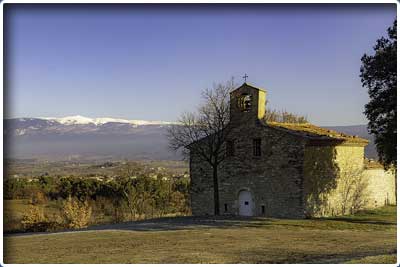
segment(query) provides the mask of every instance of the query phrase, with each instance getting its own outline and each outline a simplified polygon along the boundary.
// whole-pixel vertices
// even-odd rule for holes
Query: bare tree
[[[348,214],[348,213],[352,214],[362,209],[366,206],[368,193],[367,190],[368,182],[362,174],[362,170],[351,166],[344,166],[343,170],[340,175],[339,195],[340,197],[341,215]]]
[[[219,200],[218,177],[218,167],[225,158],[225,143],[231,129],[229,126],[230,111],[229,100],[229,93],[236,87],[233,78],[224,84],[214,84],[213,89],[205,89],[202,93],[203,102],[196,112],[186,113],[182,114],[178,121],[177,125],[171,126],[168,130],[168,136],[170,148],[176,151],[181,151],[186,159],[190,154],[207,162],[213,168],[214,209],[214,214],[219,216]]]
[[[264,116],[265,121],[270,122],[294,123],[298,123],[299,124],[304,123],[308,123],[307,117],[302,115],[298,115],[290,112],[288,112],[285,110],[280,111],[266,107],[265,118]]]
[[[137,173],[141,168],[132,163],[128,163],[119,171],[119,175],[117,178],[119,182],[118,192],[126,203],[129,209],[130,213],[131,220],[136,220],[136,213],[138,206],[139,193],[136,187],[136,183],[133,177],[136,177]]]

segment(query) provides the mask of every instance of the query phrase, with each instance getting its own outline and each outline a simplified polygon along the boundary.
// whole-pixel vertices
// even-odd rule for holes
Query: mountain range
[[[173,160],[181,159],[180,155],[169,150],[166,135],[168,127],[176,123],[172,122],[118,119],[112,118],[89,118],[77,115],[60,118],[16,118],[4,120],[4,132],[5,158],[14,158],[18,159],[35,158],[54,160],[77,159],[90,157],[95,158],[124,159]],[[366,125],[356,125],[352,126],[334,126],[326,128],[352,135],[356,135],[371,140],[365,151],[367,158],[376,158],[377,155],[372,136],[368,134]]]

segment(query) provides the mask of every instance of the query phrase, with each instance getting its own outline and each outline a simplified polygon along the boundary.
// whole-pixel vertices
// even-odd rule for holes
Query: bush
[[[42,208],[34,205],[30,205],[29,209],[27,211],[23,216],[21,222],[23,227],[25,231],[46,231],[44,230],[37,226],[42,222],[45,221],[44,213]]]
[[[46,232],[58,230],[62,229],[62,226],[58,223],[54,221],[40,221],[42,222],[37,222],[29,225],[29,227],[25,228],[25,231],[28,232]]]
[[[36,182],[32,181],[33,182],[30,182],[26,179],[6,179],[3,184],[4,188],[4,199],[23,199],[32,197],[37,191],[40,191],[40,189]]]
[[[173,212],[185,213],[187,209],[186,200],[185,195],[179,192],[172,192],[171,197],[172,208]]]
[[[92,211],[91,207],[87,201],[81,202],[74,198],[68,197],[64,202],[61,212],[62,216],[64,220],[65,227],[74,229],[78,229],[83,228],[88,226],[91,217]]]
[[[368,181],[364,179],[363,180],[362,171],[348,167],[342,172],[339,187],[339,194],[341,202],[341,211],[340,215],[353,214],[366,207],[368,196],[367,188],[368,186]]]
[[[124,213],[124,208],[122,206],[114,205],[113,208],[113,215],[112,213],[113,222],[116,223],[124,222],[126,220],[125,211]]]
[[[43,192],[41,191],[36,191],[32,196],[30,200],[30,204],[34,205],[43,204],[47,203],[47,198]]]
[[[54,218],[50,219],[44,215],[44,213],[43,208],[38,206],[34,205],[31,204],[29,208],[25,214],[23,215],[21,223],[25,232],[41,232],[52,231],[62,229],[62,225],[61,225],[59,220],[53,216]]]
[[[30,205],[30,206],[26,214],[23,215],[22,221],[21,221],[24,226],[27,225],[39,222],[44,220],[44,216],[43,209],[40,207],[34,205]]]

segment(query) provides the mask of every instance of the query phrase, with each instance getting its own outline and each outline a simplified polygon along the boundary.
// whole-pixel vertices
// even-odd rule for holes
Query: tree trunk
[[[218,165],[214,165],[213,168],[213,173],[214,191],[214,215],[219,215],[219,195],[218,178]]]
[[[398,176],[395,176],[395,203],[397,206],[397,180],[396,177]],[[392,204],[391,202],[390,204]]]
[[[397,178],[396,180],[397,174],[397,169],[394,169],[393,174],[394,172],[395,186],[395,203],[397,206]]]

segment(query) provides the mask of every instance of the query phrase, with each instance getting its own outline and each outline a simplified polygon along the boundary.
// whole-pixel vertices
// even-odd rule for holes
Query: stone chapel
[[[266,91],[245,83],[230,93],[230,124],[232,128],[226,143],[226,158],[220,165],[218,171],[219,201],[220,214],[233,215],[297,218],[331,216],[348,213],[357,208],[371,208],[396,203],[395,184],[395,175],[388,171],[384,171],[381,166],[364,158],[364,147],[368,144],[368,140],[326,129],[308,123],[300,124],[265,122]],[[190,151],[191,205],[193,215],[214,215],[212,167]]]

